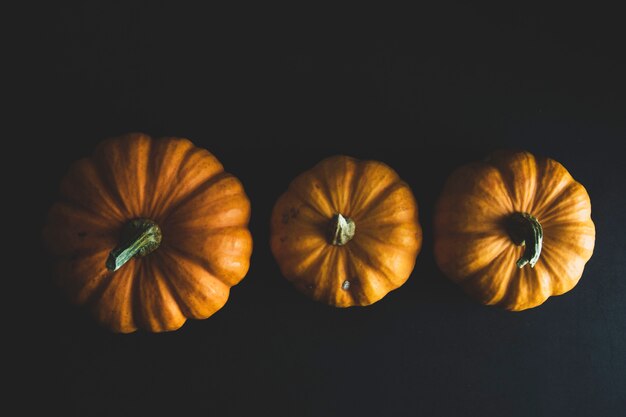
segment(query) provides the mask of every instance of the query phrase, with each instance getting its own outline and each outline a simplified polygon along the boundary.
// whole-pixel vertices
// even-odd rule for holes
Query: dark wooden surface
[[[187,137],[213,152],[243,183],[253,203],[251,226],[255,246],[249,275],[233,289],[227,305],[208,320],[189,322],[176,333],[116,335],[98,327],[84,311],[68,304],[51,282],[50,269],[40,248],[35,246],[18,279],[26,288],[15,296],[18,381],[14,386],[29,394],[21,409],[41,408],[49,415],[112,416],[166,415],[273,416],[620,416],[626,404],[626,272],[624,168],[620,143],[626,136],[626,70],[621,23],[615,11],[536,6],[490,7],[449,3],[370,17],[354,9],[341,18],[336,10],[250,10],[225,11],[131,2],[86,2],[79,6],[43,5],[21,29],[30,46],[19,50],[25,64],[15,85],[21,92],[18,104],[28,112],[17,139],[36,151],[31,162],[35,180],[24,193],[31,200],[22,207],[38,234],[61,178],[72,161],[88,155],[102,138],[132,131]],[[577,288],[534,309],[516,314],[478,305],[439,272],[432,257],[432,208],[445,178],[455,166],[481,158],[494,149],[514,147],[560,160],[590,193],[597,232],[595,251]],[[340,310],[316,303],[299,294],[282,278],[268,248],[268,222],[273,203],[293,177],[326,156],[338,153],[381,160],[393,167],[411,185],[419,204],[425,240],[413,274],[405,285],[371,307]]]

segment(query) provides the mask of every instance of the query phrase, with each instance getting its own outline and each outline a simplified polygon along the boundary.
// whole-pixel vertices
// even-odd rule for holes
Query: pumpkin
[[[496,305],[508,310],[519,311],[542,305],[548,297],[563,294],[571,290],[580,280],[585,265],[592,255],[595,241],[595,228],[591,216],[590,198],[585,188],[558,162],[546,157],[536,157],[528,152],[504,150],[495,152],[484,161],[467,164],[454,171],[447,180],[437,202],[434,217],[434,253],[437,264],[446,276],[459,284],[473,297],[485,305]]]
[[[404,284],[413,270],[422,242],[422,231],[418,219],[418,206],[409,186],[386,164],[376,161],[360,161],[351,157],[339,155],[325,159],[293,180],[285,193],[278,198],[271,217],[270,243],[272,252],[283,275],[299,290],[312,299],[337,307],[362,306],[369,305],[381,299],[388,293]]]
[[[50,209],[42,236],[55,265],[57,282],[72,302],[89,307],[99,323],[115,332],[128,333],[139,329],[151,332],[171,331],[180,328],[187,319],[205,319],[222,308],[228,299],[230,288],[242,280],[248,271],[253,239],[247,227],[250,216],[250,203],[239,180],[225,171],[216,157],[204,149],[196,147],[189,140],[175,137],[154,139],[144,134],[135,133],[105,140],[96,147],[92,157],[81,159],[74,164],[61,182],[59,199]]]

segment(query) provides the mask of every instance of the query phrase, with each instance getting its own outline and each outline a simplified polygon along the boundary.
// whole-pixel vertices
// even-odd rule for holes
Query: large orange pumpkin
[[[539,306],[549,297],[570,291],[579,281],[586,263],[592,255],[595,241],[595,230],[591,215],[590,199],[584,187],[574,179],[561,164],[549,158],[534,156],[527,152],[501,151],[493,154],[486,161],[469,164],[459,168],[448,178],[437,204],[434,217],[435,257],[440,269],[480,302],[516,311]]]
[[[369,305],[381,299],[389,292],[403,285],[412,272],[422,242],[417,203],[408,185],[388,166],[378,161],[361,161],[345,156],[334,156],[324,160],[292,181],[287,190],[276,202],[271,219],[271,248],[283,275],[301,291],[313,299],[338,307]]]
[[[55,261],[58,282],[74,303],[88,305],[98,321],[113,331],[127,333],[140,329],[153,332],[176,330],[189,318],[202,319],[209,317],[223,306],[228,299],[230,287],[238,283],[248,271],[252,245],[251,235],[247,227],[250,215],[250,203],[239,180],[224,170],[220,162],[208,151],[194,146],[189,140],[180,138],[153,139],[143,134],[130,134],[103,141],[96,149],[92,157],[79,160],[71,168],[61,183],[59,200],[51,208],[44,231],[44,240]]]

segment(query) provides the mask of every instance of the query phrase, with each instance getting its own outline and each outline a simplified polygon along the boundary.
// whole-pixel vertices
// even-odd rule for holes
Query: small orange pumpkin
[[[271,219],[271,249],[284,276],[294,284],[296,288],[315,300],[339,307],[369,305],[381,299],[389,292],[403,285],[412,272],[422,241],[422,233],[418,218],[418,206],[409,186],[388,166],[378,161],[361,161],[345,156],[335,156],[325,159],[293,180],[286,191],[276,202]]]
[[[98,145],[92,157],[76,161],[62,181],[59,200],[50,210],[43,235],[45,243],[55,260],[58,282],[74,303],[88,305],[98,321],[113,331],[127,333],[140,329],[153,332],[170,331],[180,328],[188,318],[205,319],[224,306],[228,298],[230,287],[238,283],[248,271],[253,239],[247,227],[250,216],[250,203],[239,180],[223,170],[221,163],[208,151],[194,146],[189,140],[180,138],[153,139],[146,135],[137,133],[106,140]]]
[[[527,152],[500,151],[493,154],[486,161],[469,164],[459,168],[450,175],[438,200],[434,218],[435,258],[442,271],[483,304],[500,306],[509,310],[518,311],[538,306],[551,296],[567,293],[578,283],[586,263],[592,255],[595,242],[595,228],[592,220],[590,199],[584,187],[574,179],[560,163],[548,158],[534,156]]]

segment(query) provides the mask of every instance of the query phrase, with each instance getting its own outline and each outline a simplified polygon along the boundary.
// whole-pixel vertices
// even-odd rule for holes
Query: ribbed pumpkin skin
[[[283,274],[299,290],[313,299],[336,307],[365,306],[380,300],[390,291],[402,286],[412,273],[422,242],[422,232],[418,219],[418,206],[410,189],[389,166],[377,161],[361,161],[345,156],[333,156],[322,161],[293,180],[286,191],[275,204],[271,219],[271,249]],[[328,222],[337,213],[353,219],[356,225],[354,238],[342,246],[331,245],[328,240]],[[344,289],[346,280],[350,286]]]
[[[251,235],[247,227],[250,216],[250,203],[239,180],[224,171],[220,162],[208,151],[194,146],[189,140],[180,138],[153,139],[146,135],[137,133],[105,140],[98,145],[92,157],[77,161],[62,180],[59,200],[51,207],[43,234],[46,246],[54,258],[58,283],[74,303],[88,305],[98,322],[115,332],[128,333],[140,329],[151,332],[171,331],[180,328],[188,318],[201,319],[209,317],[223,306],[228,299],[230,287],[238,283],[248,271],[252,245]],[[114,273],[104,266],[109,253],[118,244],[122,228],[128,221],[137,218],[153,219],[161,227],[163,239],[157,250],[143,257],[134,257]]]
[[[563,294],[572,289],[580,280],[585,265],[592,255],[595,242],[595,228],[591,216],[591,203],[586,189],[574,179],[560,163],[548,158],[534,156],[527,152],[501,151],[493,154],[484,162],[477,162],[460,167],[450,175],[436,205],[434,220],[435,255],[437,263],[445,275],[462,286],[468,293],[483,304],[500,306],[508,310],[519,311],[538,306],[551,296]],[[537,264],[532,268],[528,265],[518,269],[516,262],[524,251],[523,246],[515,246],[507,231],[506,220],[513,212],[525,212],[535,216],[543,228],[543,247]]]

